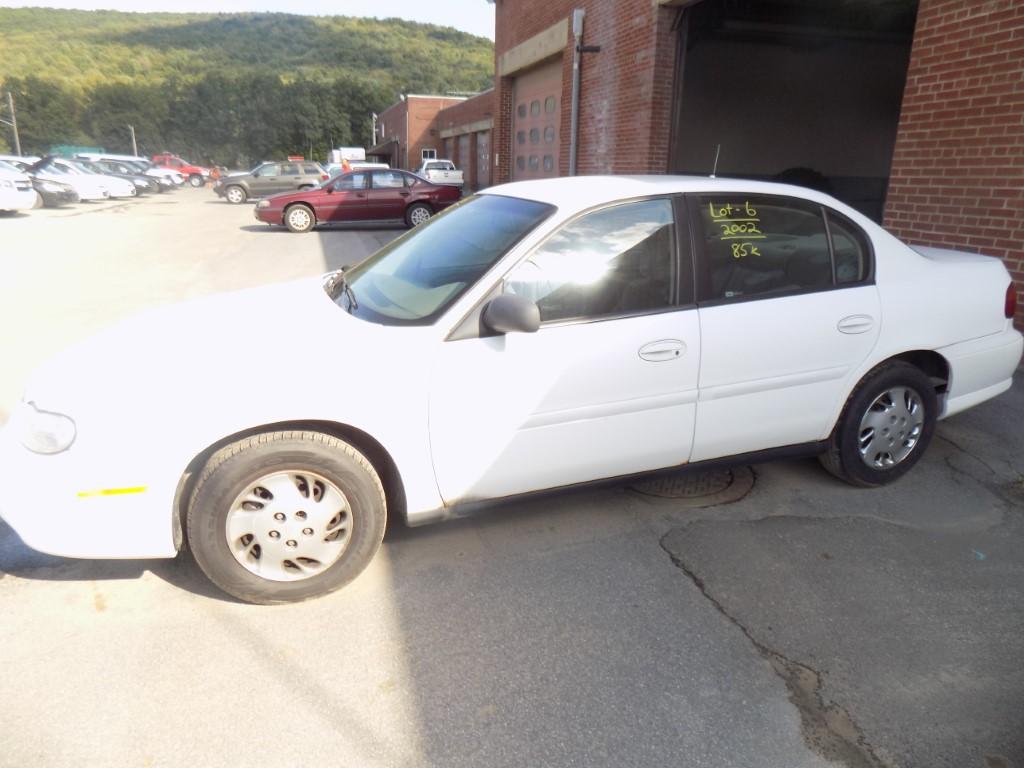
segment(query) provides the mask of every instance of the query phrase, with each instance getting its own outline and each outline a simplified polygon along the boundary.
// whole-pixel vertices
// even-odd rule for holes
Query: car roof
[[[485,189],[481,193],[523,198],[553,205],[561,209],[580,210],[615,201],[659,195],[686,193],[710,193],[731,194],[738,193],[788,195],[816,201],[847,210],[846,206],[827,195],[808,188],[786,184],[740,179],[693,176],[645,175],[602,176],[596,175],[553,178],[506,183]]]

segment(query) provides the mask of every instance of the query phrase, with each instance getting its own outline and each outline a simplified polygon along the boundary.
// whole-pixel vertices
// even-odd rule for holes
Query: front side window
[[[338,178],[334,183],[334,189],[338,191],[356,190],[365,189],[369,186],[367,174],[363,173],[349,173]]]
[[[329,295],[341,306],[355,316],[368,321],[389,325],[427,325],[432,323],[501,258],[555,210],[552,206],[533,201],[494,195],[478,195],[466,199],[411,230],[344,274],[345,281],[352,291],[346,291],[340,280],[328,284]]]
[[[726,299],[827,288],[833,285],[832,265],[827,232],[821,207],[816,204],[791,198],[778,198],[763,196],[703,195],[695,198],[698,208],[697,217],[703,237],[706,300]]]
[[[655,311],[672,306],[675,256],[674,218],[671,200],[658,199],[618,205],[585,215],[565,225],[546,241],[506,279],[505,290],[525,297],[537,303],[543,322],[596,318]]]

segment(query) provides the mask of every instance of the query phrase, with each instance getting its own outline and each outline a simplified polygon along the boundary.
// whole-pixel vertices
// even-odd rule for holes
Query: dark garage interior
[[[679,21],[670,171],[704,175],[713,171],[717,153],[717,175],[801,183],[827,191],[875,220],[881,221],[917,11],[918,0],[705,0],[687,8]]]

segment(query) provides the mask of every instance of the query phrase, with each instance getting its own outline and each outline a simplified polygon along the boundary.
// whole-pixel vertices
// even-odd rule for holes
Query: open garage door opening
[[[670,168],[673,173],[711,174],[718,147],[717,175],[799,183],[826,191],[880,222],[882,215],[918,5],[917,0],[705,0],[687,9],[680,22]]]

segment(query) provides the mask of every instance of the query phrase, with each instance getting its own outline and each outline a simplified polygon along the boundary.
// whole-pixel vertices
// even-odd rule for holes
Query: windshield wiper
[[[353,311],[358,309],[358,304],[353,289],[348,284],[344,275],[345,267],[334,272],[328,279],[326,287],[332,298],[336,299],[338,295],[336,288],[341,289],[348,301],[347,311],[351,314]]]

